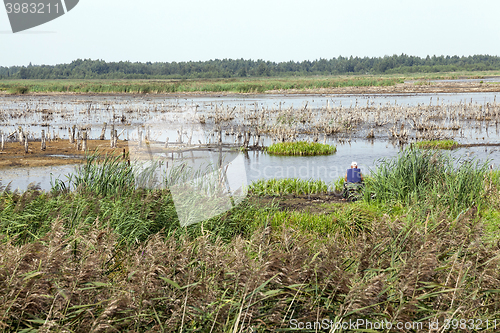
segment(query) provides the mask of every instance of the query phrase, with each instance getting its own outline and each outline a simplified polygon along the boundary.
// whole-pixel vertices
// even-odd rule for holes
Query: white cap
[[[357,167],[357,164],[354,160],[351,164],[352,167]]]

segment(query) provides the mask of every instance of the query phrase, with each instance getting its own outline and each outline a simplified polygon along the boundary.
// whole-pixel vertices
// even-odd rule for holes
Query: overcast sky
[[[102,59],[108,61],[131,61],[150,62],[194,61],[229,58],[260,59],[275,61],[299,61],[342,56],[380,56],[404,53],[410,55],[466,55],[481,54],[500,55],[500,25],[498,19],[500,0],[422,0],[418,1],[400,0],[302,0],[255,0],[251,1],[205,0],[141,0],[81,0],[74,9],[58,19],[24,32],[12,34],[6,10],[0,8],[0,66],[67,63],[79,58]]]

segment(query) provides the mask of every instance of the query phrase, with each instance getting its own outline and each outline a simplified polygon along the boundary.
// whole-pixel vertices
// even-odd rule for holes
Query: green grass
[[[476,161],[465,161],[439,151],[412,149],[406,149],[395,158],[381,160],[376,169],[371,172],[371,176],[366,181],[365,199],[369,201],[371,197],[375,197],[377,201],[390,202],[394,204],[399,202],[411,206],[428,205],[449,211],[454,217],[474,205],[479,205],[484,202],[484,181],[488,166],[487,162],[480,163]]]
[[[128,194],[135,186],[135,176],[133,168],[129,164],[125,162],[128,156],[118,155],[108,155],[102,156],[97,151],[86,154],[86,163],[81,165],[77,166],[75,173],[67,175],[67,181],[62,181],[58,179],[54,180],[53,191],[69,191],[73,189],[80,191],[86,191],[98,196],[105,196],[111,194]]]
[[[323,180],[304,180],[297,178],[286,178],[284,179],[278,179],[260,180],[252,182],[249,187],[249,192],[256,195],[261,196],[263,195],[276,196],[287,194],[306,195],[311,194],[327,193],[329,189],[328,185]]]
[[[339,234],[346,239],[351,239],[362,231],[369,232],[372,223],[376,217],[376,213],[370,206],[363,203],[356,204],[336,204],[334,211],[330,214],[318,214],[305,211],[277,211],[272,214],[270,220],[272,221],[271,225],[273,228],[280,229],[284,227],[299,230],[307,235],[312,235],[314,238],[324,240]]]
[[[21,85],[25,90],[23,93],[29,92],[36,93],[130,93],[141,94],[150,93],[211,92],[256,93],[262,93],[273,90],[297,90],[361,86],[391,86],[401,82],[400,78],[394,77],[360,76],[353,76],[331,77],[327,76],[310,78],[306,77],[274,78],[216,79],[170,80],[0,80],[0,90],[13,94],[21,93],[17,90]]]
[[[313,142],[298,141],[300,142],[282,142],[270,145],[266,150],[269,154],[291,156],[306,156],[323,155],[327,155],[332,154],[336,152],[336,147],[331,145],[324,144]]]
[[[424,141],[419,141],[414,143],[413,145],[418,148],[425,149],[441,149],[450,150],[455,148],[459,146],[459,145],[456,141],[452,140],[426,140]]]
[[[350,75],[302,77],[262,78],[197,79],[133,80],[107,80],[101,79],[77,80],[73,79],[63,80],[0,80],[0,90],[10,94],[41,93],[122,93],[142,94],[208,92],[253,93],[264,93],[268,91],[278,91],[297,90],[301,91],[327,88],[360,87],[392,86],[410,80],[420,80],[420,84],[428,84],[421,80],[431,80],[465,78],[481,78],[487,76],[499,75],[499,71],[476,71],[470,72],[457,72],[421,73],[370,75]]]

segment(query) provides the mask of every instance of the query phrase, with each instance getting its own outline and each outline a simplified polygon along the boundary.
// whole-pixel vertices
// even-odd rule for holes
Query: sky
[[[310,0],[306,1],[284,0],[255,0],[251,1],[201,0],[81,0],[75,8],[57,19],[24,32],[12,33],[6,10],[0,8],[0,66],[33,65],[68,63],[76,59],[101,59],[106,61],[159,62],[201,61],[227,58],[260,59],[278,62],[311,60],[341,56],[376,57],[403,53],[423,57],[430,55],[470,55],[479,54],[500,55],[500,24],[498,24],[500,0],[422,0],[418,1],[400,0]]]

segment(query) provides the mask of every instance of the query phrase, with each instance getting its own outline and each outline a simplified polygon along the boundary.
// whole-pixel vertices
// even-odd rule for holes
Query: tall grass
[[[65,93],[134,93],[138,94],[153,93],[203,92],[261,93],[272,90],[296,90],[330,88],[358,86],[391,86],[404,81],[400,78],[390,77],[372,77],[361,76],[357,77],[322,77],[312,78],[298,77],[276,78],[214,79],[170,80],[21,80],[8,80],[0,81],[0,90],[14,91],[20,86],[25,87],[29,92],[40,93],[58,92]]]
[[[303,195],[325,193],[329,192],[329,187],[323,180],[305,180],[297,178],[287,178],[285,179],[276,179],[260,180],[252,182],[249,187],[249,192],[255,195],[262,196],[262,195],[277,196],[285,194],[292,194]]]
[[[336,235],[340,235],[348,240],[363,231],[369,232],[370,227],[376,216],[375,212],[369,206],[361,204],[353,205],[349,205],[339,204],[331,214],[317,214],[304,211],[277,211],[271,215],[271,226],[278,229],[284,227],[292,228],[306,233],[318,239],[324,239]]]
[[[336,152],[336,147],[331,145],[324,144],[313,142],[297,141],[299,142],[283,142],[277,143],[267,147],[266,151],[270,154],[279,155],[285,155],[290,156],[295,155],[306,156],[323,155],[327,155],[332,154]]]
[[[490,196],[487,221],[498,219],[499,198],[496,188],[500,182],[498,172],[487,173],[482,163],[455,159],[439,151],[405,150],[395,159],[382,161],[367,181],[367,192],[375,193],[377,202],[359,202],[352,204],[336,204],[333,212],[324,214],[296,211],[280,211],[274,206],[260,207],[247,201],[221,215],[193,226],[180,228],[170,191],[132,187],[123,193],[120,181],[110,181],[116,188],[93,185],[100,177],[82,177],[76,191],[52,191],[48,193],[32,188],[21,194],[0,188],[0,331],[34,331],[235,332],[292,331],[294,320],[313,323],[317,321],[347,322],[366,318],[372,322],[412,322],[423,324],[407,331],[429,332],[429,322],[450,320],[459,323],[475,318],[492,323],[500,317],[500,250],[484,239],[484,215],[480,205],[486,193]],[[252,184],[254,194],[312,192],[311,181],[273,180]],[[397,206],[408,205],[400,215],[382,214],[378,205]],[[424,204],[426,220],[415,220],[415,207]],[[111,158],[108,168],[80,169],[95,175],[113,166],[115,162]],[[324,191],[326,184],[318,182],[314,191]],[[98,196],[83,188],[100,191]],[[178,174],[170,180],[183,179]]]
[[[127,156],[121,155],[108,155],[102,156],[98,151],[87,154],[85,163],[76,167],[75,173],[69,174],[66,182],[59,179],[55,180],[52,187],[54,191],[84,190],[92,193],[97,196],[104,196],[112,194],[125,194],[130,192],[135,186],[135,177],[134,170],[126,160]]]
[[[381,160],[376,169],[371,171],[371,176],[367,181],[367,187],[365,191],[367,200],[373,196],[379,201],[392,202],[399,202],[410,205],[414,204],[425,203],[436,206],[445,207],[455,215],[472,206],[480,204],[484,198],[484,180],[488,166],[487,162],[471,161],[465,160],[437,151],[431,151],[416,149],[406,149],[394,158]]]
[[[293,329],[294,320],[313,323],[325,319],[335,322],[355,321],[361,318],[373,321],[422,323],[422,329],[414,328],[415,332],[428,331],[429,322],[478,318],[492,322],[499,317],[500,259],[498,250],[487,246],[481,240],[482,231],[472,211],[460,216],[458,224],[441,215],[431,226],[410,225],[385,217],[375,217],[356,204],[339,215],[348,224],[342,229],[350,233],[349,242],[334,229],[327,216],[320,217],[322,224],[315,225],[309,215],[298,213],[270,212],[262,228],[244,236],[234,235],[229,242],[211,239],[210,231],[200,229],[200,235],[195,237],[156,234],[133,246],[124,246],[115,232],[103,220],[95,219],[89,228],[75,228],[71,234],[65,226],[64,217],[54,220],[45,236],[22,246],[4,238],[0,249],[0,325],[4,331],[103,331],[236,332],[243,331],[264,332]],[[326,234],[317,242],[317,231]],[[298,228],[314,233],[297,232]]]

